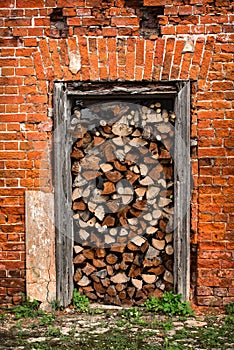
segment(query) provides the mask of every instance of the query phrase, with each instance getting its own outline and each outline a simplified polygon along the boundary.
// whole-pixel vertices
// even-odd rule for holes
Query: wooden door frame
[[[82,87],[84,83],[75,82],[71,83],[55,82],[54,87],[53,101],[54,109],[54,118],[53,179],[55,202],[56,257],[56,279],[57,299],[62,306],[66,306],[71,302],[74,286],[73,277],[74,273],[73,260],[73,222],[71,206],[72,184],[71,171],[70,152],[72,144],[72,139],[68,129],[70,124],[71,114],[71,97],[75,95],[76,97],[84,94],[88,95],[95,84],[87,84],[88,88],[83,92]],[[182,295],[183,300],[189,300],[190,284],[190,206],[191,184],[190,151],[190,81],[179,81],[181,82],[150,83],[143,89],[140,83],[135,85],[130,83],[124,83],[130,88],[122,87],[126,94],[133,95],[138,88],[140,94],[142,93],[147,94],[147,86],[150,85],[151,93],[148,97],[152,97],[152,87],[153,85],[155,94],[159,98],[165,93],[174,95],[176,119],[175,130],[174,164],[178,164],[174,168],[174,174],[175,188],[174,192],[175,200],[175,213],[174,220],[175,224],[174,237],[174,290]],[[117,84],[112,83],[111,88],[108,82],[108,88],[103,90],[98,95],[99,90],[92,90],[96,96],[110,95],[116,91],[120,92],[122,84],[116,89]],[[174,92],[176,87],[177,93]],[[105,83],[101,83],[106,87]]]

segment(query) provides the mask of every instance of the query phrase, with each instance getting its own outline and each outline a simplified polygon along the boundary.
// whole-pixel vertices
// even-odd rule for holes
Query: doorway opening
[[[189,157],[190,141],[190,95],[189,82],[180,83],[136,84],[124,84],[56,83],[54,94],[55,120],[54,145],[54,171],[56,243],[57,275],[57,298],[64,306],[70,303],[74,286],[91,300],[106,303],[131,305],[140,304],[151,295],[159,296],[166,290],[174,290],[182,295],[184,300],[189,298],[189,253],[190,219],[189,203],[190,199],[190,161]]]

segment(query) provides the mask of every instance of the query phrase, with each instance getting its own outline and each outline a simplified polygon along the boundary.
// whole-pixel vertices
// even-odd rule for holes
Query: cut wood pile
[[[72,195],[72,208],[74,212],[75,245],[74,247],[75,285],[81,293],[87,295],[90,300],[121,305],[141,304],[151,295],[160,296],[164,290],[171,290],[173,286],[173,234],[172,230],[174,209],[173,198],[174,185],[173,178],[173,163],[171,155],[173,151],[175,114],[162,108],[161,103],[157,102],[142,106],[142,105],[112,102],[107,104],[99,104],[86,108],[79,106],[74,111],[70,129],[74,142],[71,155],[72,165],[73,190]]]

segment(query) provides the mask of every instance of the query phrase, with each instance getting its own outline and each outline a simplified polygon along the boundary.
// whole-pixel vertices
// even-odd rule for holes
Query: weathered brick
[[[31,8],[29,9],[36,8],[43,8],[44,4],[44,1],[42,0],[16,0],[16,7],[19,8]]]
[[[112,18],[111,22],[113,26],[138,26],[139,22],[139,19],[136,17],[116,17]]]
[[[166,0],[144,0],[144,6],[164,6],[166,4]]]

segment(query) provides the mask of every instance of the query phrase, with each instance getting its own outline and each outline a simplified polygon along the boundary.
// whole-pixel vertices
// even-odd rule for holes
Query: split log
[[[164,276],[165,277],[163,277],[165,281],[170,283],[173,284],[173,276],[171,272],[169,271],[165,271]]]
[[[73,263],[79,265],[80,265],[86,260],[84,255],[83,254],[80,254],[76,255],[77,256],[73,259]]]
[[[128,287],[127,289],[127,293],[130,298],[132,298],[135,292],[135,287]]]
[[[100,283],[94,282],[94,287],[95,291],[101,294],[104,294],[106,291],[105,287],[102,287],[104,286]]]
[[[104,220],[102,223],[102,226],[112,227],[115,225],[115,218],[110,215],[108,215]]]
[[[143,284],[142,280],[137,279],[133,278],[132,277],[131,281],[134,287],[137,287],[135,288],[139,290],[142,289]]]
[[[79,281],[77,284],[82,287],[84,287],[90,284],[91,282],[91,281],[87,276],[83,276]]]
[[[106,267],[106,266],[105,262],[101,259],[93,259],[92,262],[93,266],[97,268],[102,268]]]
[[[112,297],[117,295],[117,293],[115,287],[112,285],[110,285],[107,289],[106,291],[108,295],[112,296]]]
[[[104,258],[106,255],[106,249],[102,248],[96,248],[95,251],[95,256],[98,258]]]
[[[79,269],[76,269],[74,276],[74,280],[75,282],[79,282],[82,277],[82,272],[81,268],[77,268]]]
[[[154,283],[156,281],[156,277],[153,273],[152,275],[150,274],[142,274],[142,279],[143,279],[145,283],[150,284]]]
[[[81,270],[88,276],[97,270],[96,269],[96,268],[90,264],[88,263],[86,263],[86,266]]]
[[[77,201],[73,202],[73,204],[72,208],[74,211],[81,210],[82,210],[82,211],[86,209],[86,204],[81,200],[82,201]]]
[[[158,250],[163,250],[165,247],[165,241],[163,240],[152,239],[152,244],[154,247],[155,248]]]
[[[123,172],[127,170],[127,166],[126,165],[122,165],[118,160],[114,160],[114,165],[115,169],[121,172]]]
[[[104,163],[100,165],[101,170],[105,173],[106,172],[110,171],[114,168],[113,167],[111,164],[107,163]]]
[[[84,171],[86,172],[82,172],[82,176],[87,180],[89,181],[94,179],[101,175],[101,173],[97,171]]]
[[[166,253],[166,254],[171,255],[174,253],[174,250],[172,245],[168,244],[165,249]]]
[[[117,256],[113,254],[110,254],[106,256],[106,260],[108,264],[113,265],[117,262],[118,258]]]
[[[121,173],[118,171],[107,171],[105,174],[106,178],[110,181],[113,182],[117,182],[123,177]]]
[[[126,283],[128,282],[130,278],[128,277],[127,276],[125,273],[119,273],[114,276],[109,279],[114,283],[118,284],[122,283]]]
[[[163,265],[161,265],[157,267],[153,267],[148,270],[148,272],[153,274],[157,276],[161,275],[163,272],[164,274],[165,268]]]

